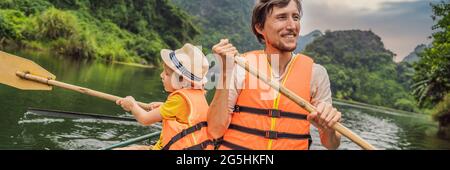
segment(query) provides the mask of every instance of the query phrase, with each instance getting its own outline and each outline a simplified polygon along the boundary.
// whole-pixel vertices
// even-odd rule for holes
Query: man
[[[259,71],[267,74],[271,80],[275,80],[301,97],[309,101],[316,107],[318,112],[309,113],[281,94],[273,89],[264,87],[263,83],[258,80],[239,66],[236,65],[229,59],[239,54],[236,48],[227,40],[222,40],[213,47],[213,52],[222,60],[222,72],[216,93],[208,111],[208,133],[215,139],[219,139],[219,149],[248,149],[267,150],[275,149],[286,150],[309,149],[311,142],[310,133],[310,123],[317,127],[319,131],[322,145],[328,149],[337,149],[340,144],[341,135],[332,128],[335,123],[340,121],[342,115],[331,104],[331,93],[329,79],[325,68],[313,62],[309,57],[302,55],[296,55],[292,53],[296,48],[297,41],[300,31],[300,22],[302,11],[301,2],[297,0],[259,0],[254,7],[252,21],[252,28],[259,41],[265,43],[265,50],[250,52],[243,55],[251,67],[257,67]],[[257,88],[251,85],[257,84]]]

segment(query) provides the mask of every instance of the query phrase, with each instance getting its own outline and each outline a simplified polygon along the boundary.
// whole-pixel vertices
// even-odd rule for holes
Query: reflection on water
[[[450,149],[450,142],[437,138],[436,133],[437,128],[435,123],[430,120],[428,116],[420,115],[407,115],[400,113],[394,113],[386,111],[380,111],[380,112],[358,108],[346,105],[341,105],[334,103],[343,114],[343,119],[342,124],[367,141],[379,149],[397,150],[410,149]],[[340,146],[339,149],[350,150],[359,149],[361,148],[348,139],[344,137]],[[312,147],[312,149],[325,149],[320,144],[319,136],[316,128],[312,133],[314,140]]]
[[[52,91],[22,91],[6,86],[0,85],[0,116],[0,149],[98,149],[132,138],[144,135],[157,130],[157,128],[143,127],[135,123],[127,122],[53,118],[34,115],[27,112],[27,107],[32,107],[59,110],[93,113],[117,116],[124,116],[126,113],[112,102],[57,88]],[[63,58],[51,57],[45,55],[21,53],[16,55],[28,57],[57,76],[57,80],[120,96],[132,95],[138,100],[143,102],[164,101],[168,95],[163,90],[159,74],[161,69],[148,69],[119,65],[112,65],[96,62],[75,62]],[[420,115],[413,115],[388,111],[378,111],[374,109],[366,109],[354,107],[341,103],[334,103],[343,114],[343,120],[342,124],[379,149],[450,149],[450,142],[436,138],[437,125],[426,116]],[[312,128],[313,144],[311,149],[324,149],[321,145],[316,129]],[[343,137],[340,149],[360,149],[360,147]],[[212,98],[212,93],[208,92],[208,99]],[[150,143],[157,139],[153,139],[145,142]]]
[[[144,127],[135,122],[114,121],[87,119],[69,119],[47,118],[35,115],[27,112],[24,116],[18,123],[20,127],[24,130],[17,138],[23,139],[23,144],[31,146],[40,143],[52,144],[38,149],[63,149],[67,150],[76,149],[99,149],[126,140],[140,136],[143,134],[159,130],[158,128],[150,127]],[[145,145],[155,141],[157,139],[153,139],[144,142]]]

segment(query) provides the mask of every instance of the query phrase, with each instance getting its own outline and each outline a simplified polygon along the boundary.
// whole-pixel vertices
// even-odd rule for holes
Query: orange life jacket
[[[204,94],[204,90],[186,89],[181,89],[183,90],[178,90],[172,93],[170,96],[177,94],[181,95],[185,100],[187,104],[189,109],[188,124],[181,123],[175,120],[169,120],[163,119],[162,124],[162,138],[163,150],[206,150],[204,149],[212,150],[214,147],[212,141],[208,138],[207,129],[207,112],[209,107]]]
[[[275,93],[275,90],[271,88],[263,82],[247,72],[245,79],[245,85],[238,97],[237,101],[229,128],[225,133],[219,149],[236,149],[241,150],[245,149],[266,150],[304,150],[309,148],[311,142],[310,129],[310,123],[306,120],[308,112],[280,93]],[[286,75],[280,84],[289,89],[304,99],[310,102],[311,98],[310,93],[310,86],[313,60],[305,55],[298,55],[293,58],[288,67]],[[244,56],[252,67],[256,67],[261,72],[269,76],[268,78],[272,79],[271,67],[263,51],[255,51],[244,54]]]

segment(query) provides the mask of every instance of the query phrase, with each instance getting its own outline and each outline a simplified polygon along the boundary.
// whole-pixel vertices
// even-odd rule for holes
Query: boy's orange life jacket
[[[177,94],[181,95],[185,100],[188,106],[189,112],[188,120],[188,124],[180,123],[175,120],[169,120],[163,119],[162,124],[162,143],[163,147],[162,150],[202,150],[206,149],[211,150],[214,148],[212,141],[208,138],[207,129],[207,113],[209,107],[204,94],[204,90],[185,89],[181,89],[183,90],[178,90],[172,93],[171,96]]]
[[[219,149],[237,149],[241,150],[245,149],[266,150],[303,150],[308,149],[311,142],[310,131],[310,123],[306,120],[308,112],[283,95],[278,93],[263,82],[247,72],[245,79],[245,85],[238,97],[237,101],[229,128],[225,133]],[[310,86],[313,63],[312,59],[303,55],[298,55],[292,59],[288,67],[287,72],[284,78],[280,84],[287,88],[304,99],[310,101]],[[263,51],[255,51],[244,54],[250,66],[257,67],[258,71],[267,75],[272,79],[271,67]]]

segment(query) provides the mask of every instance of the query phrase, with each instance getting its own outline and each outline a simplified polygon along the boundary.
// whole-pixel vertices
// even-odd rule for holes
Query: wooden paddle
[[[29,107],[27,110],[29,112],[38,115],[54,117],[59,117],[73,119],[93,119],[104,120],[119,121],[132,122],[136,122],[138,121],[133,118],[129,117],[122,117],[114,116],[104,115],[89,113],[73,112],[57,110],[34,108]]]
[[[33,114],[45,116],[56,117],[66,118],[73,119],[88,119],[107,120],[116,121],[133,122],[137,123],[137,120],[131,117],[123,117],[104,115],[96,114],[92,113],[72,112],[68,111],[54,110],[37,108],[33,108],[29,107],[27,111]],[[160,123],[155,123],[151,125],[149,125],[160,130],[162,129]]]
[[[270,80],[268,78],[264,73],[259,72],[253,68],[251,67],[250,67],[248,63],[242,60],[237,57],[234,57],[234,61],[240,66],[244,68],[247,71],[270,86],[275,90],[278,91],[285,96],[309,112],[316,112],[317,110],[314,106],[288,89],[283,86],[276,81]],[[336,131],[340,133],[364,149],[369,150],[376,150],[376,148],[366,141],[341,124],[340,123],[336,123],[333,127]]]
[[[52,90],[52,86],[55,86],[70,90],[79,92],[81,93],[115,102],[122,98],[113,95],[101,92],[78,86],[56,81],[56,76],[55,76],[37,64],[30,60],[0,51],[0,83],[23,90]],[[138,105],[146,110],[151,110],[151,106],[149,104],[138,102]]]
[[[150,134],[145,135],[135,138],[127,140],[123,142],[118,143],[110,146],[99,149],[100,150],[111,150],[115,148],[122,147],[123,147],[140,142],[146,140],[156,137],[161,134],[161,131],[157,131],[159,132],[154,132]]]

